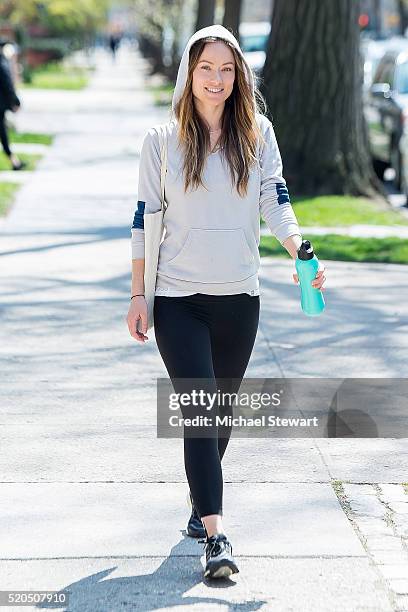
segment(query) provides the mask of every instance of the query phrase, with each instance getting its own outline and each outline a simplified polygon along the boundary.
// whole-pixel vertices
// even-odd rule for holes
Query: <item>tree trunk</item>
[[[198,0],[197,11],[196,27],[196,31],[203,28],[214,24],[215,6],[215,0]]]
[[[408,12],[406,0],[398,0],[398,7],[400,19],[400,34],[405,36],[405,32],[408,27]]]
[[[233,32],[233,33],[239,42],[239,25],[241,20],[241,16],[242,0],[225,0],[225,4],[223,20],[223,26]]]
[[[148,38],[140,33],[138,38],[140,50],[143,56],[149,59],[150,61],[151,70],[149,74],[153,75],[157,73],[162,73],[165,71],[165,67],[163,63],[162,53],[162,49],[160,45],[154,39]]]
[[[381,4],[381,0],[373,0],[373,5],[374,3],[373,9],[375,17],[375,30],[377,38],[380,38],[382,34],[382,17]]]
[[[359,48],[359,2],[355,0],[309,0],[305,3],[294,0],[275,0],[270,40],[260,88],[267,102],[284,163],[284,176],[295,193],[307,195],[330,194],[351,194],[372,197],[385,196],[385,189],[374,173],[368,149],[368,139],[362,105],[362,65]]]

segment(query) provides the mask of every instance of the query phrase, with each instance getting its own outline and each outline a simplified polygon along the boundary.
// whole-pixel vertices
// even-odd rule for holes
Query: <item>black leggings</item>
[[[5,115],[5,111],[0,111],[0,141],[2,145],[5,154],[9,157],[11,156],[11,151],[9,145],[9,141],[7,132]]]
[[[173,379],[191,378],[204,378],[212,383],[212,392],[234,393],[238,391],[246,370],[254,344],[259,320],[260,298],[245,293],[232,295],[211,295],[198,293],[190,296],[156,296],[154,303],[154,323],[157,345],[176,393],[187,391],[185,383]],[[217,437],[187,437],[184,425],[184,459],[186,474],[194,504],[201,517],[213,514],[223,514],[223,484],[221,462],[231,435],[231,427],[222,425],[217,428]],[[220,416],[232,415],[232,406],[222,404],[218,406]],[[192,416],[188,409],[181,406],[183,417]]]

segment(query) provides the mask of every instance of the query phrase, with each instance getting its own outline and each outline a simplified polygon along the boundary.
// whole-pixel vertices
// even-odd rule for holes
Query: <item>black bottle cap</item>
[[[298,250],[298,258],[302,260],[309,260],[313,258],[314,257],[314,253],[313,248],[309,240],[303,240],[301,245]]]

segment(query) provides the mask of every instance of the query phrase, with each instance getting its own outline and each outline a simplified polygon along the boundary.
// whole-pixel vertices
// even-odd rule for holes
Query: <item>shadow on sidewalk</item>
[[[186,595],[189,590],[202,583],[211,588],[225,589],[238,585],[232,579],[203,579],[203,570],[200,562],[196,555],[191,555],[190,539],[183,530],[183,539],[173,546],[169,555],[153,573],[141,575],[108,579],[109,574],[119,567],[116,565],[86,577],[59,590],[58,593],[69,591],[69,603],[64,609],[68,612],[105,612],[118,611],[126,609],[147,611],[180,606],[184,607],[200,604],[228,606],[228,609],[250,612],[260,609],[267,601],[256,599],[244,602],[229,602],[224,598]],[[36,605],[36,609],[62,609],[61,603],[45,603]],[[126,559],[126,562],[137,562],[137,558]],[[148,562],[151,557],[144,557]]]

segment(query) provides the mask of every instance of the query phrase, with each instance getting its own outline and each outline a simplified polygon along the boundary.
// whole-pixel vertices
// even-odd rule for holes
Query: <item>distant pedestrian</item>
[[[10,160],[13,170],[20,170],[27,165],[25,162],[20,161],[18,157],[11,152],[7,130],[6,121],[6,111],[9,110],[16,112],[20,109],[21,103],[15,91],[12,77],[8,61],[3,53],[3,48],[6,43],[6,42],[0,42],[0,139],[5,154]]]
[[[115,59],[116,55],[116,53],[120,45],[121,39],[121,35],[118,33],[111,33],[109,37],[109,46],[112,54],[112,58]]]

